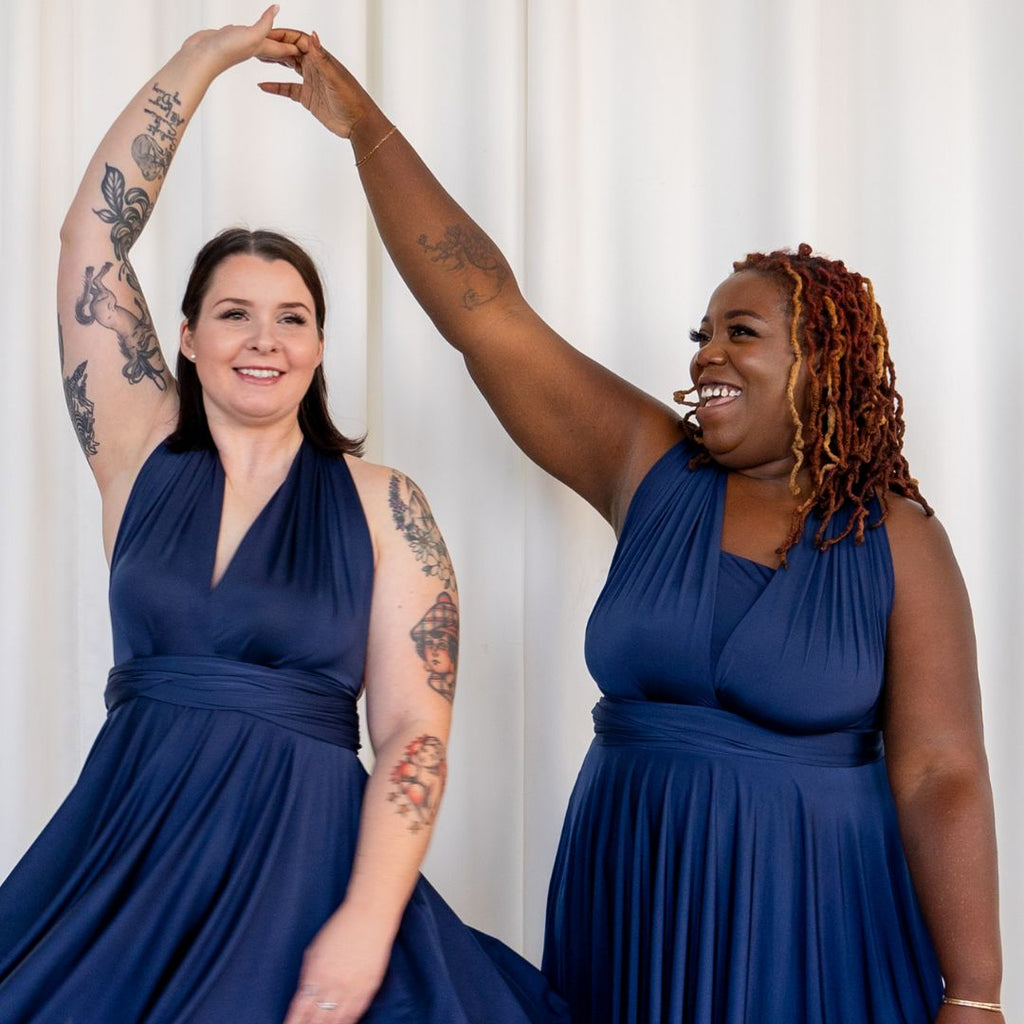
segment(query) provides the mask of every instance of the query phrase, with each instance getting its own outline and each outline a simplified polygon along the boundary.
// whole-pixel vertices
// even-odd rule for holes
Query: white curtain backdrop
[[[1000,842],[1008,1008],[1024,1014],[1024,972],[1021,664],[1024,660],[1022,429],[1024,180],[1024,5],[1015,0],[484,0],[283,0],[279,24],[310,28],[363,80],[450,190],[503,247],[537,310],[582,349],[665,401],[686,380],[687,329],[701,318],[709,291],[747,251],[808,242],[872,277],[887,317],[907,415],[909,463],[951,535],[974,602]],[[253,83],[276,72],[255,65],[234,69],[215,84],[189,131],[134,260],[168,356],[174,356],[180,295],[192,256],[204,239],[229,224],[278,227],[301,240],[321,264],[329,293],[327,371],[341,428],[369,432],[368,456],[407,471],[427,492],[455,559],[463,603],[463,638],[448,795],[425,872],[465,918],[539,959],[546,882],[567,796],[591,734],[589,710],[598,695],[582,661],[583,626],[606,569],[614,539],[595,513],[520,456],[389,265],[369,221],[349,149],[296,106],[259,93]],[[65,413],[57,359],[54,300],[59,225],[94,146],[123,104],[192,30],[257,17],[259,0],[0,0],[0,227],[4,370],[0,375],[0,878],[13,866],[71,786],[103,717],[102,692],[111,657],[97,494]]]

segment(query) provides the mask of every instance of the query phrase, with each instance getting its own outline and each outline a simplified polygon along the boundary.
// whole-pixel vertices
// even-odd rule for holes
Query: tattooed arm
[[[365,680],[369,730],[376,761],[366,789],[354,865],[346,897],[306,951],[296,995],[284,1024],[303,1022],[315,1001],[338,1003],[332,1022],[357,1021],[383,980],[392,944],[423,859],[445,784],[446,753],[458,650],[458,596],[450,557],[422,492],[405,475],[352,458],[348,461],[365,510],[375,548],[375,575]]]
[[[620,522],[637,483],[655,459],[682,436],[676,414],[568,345],[525,302],[506,260],[497,247],[443,189],[420,159],[346,69],[321,47],[315,37],[291,30],[275,30],[272,37],[296,44],[303,55],[289,64],[304,77],[301,84],[262,83],[263,90],[299,101],[336,134],[351,139],[362,182],[383,241],[402,276],[444,337],[464,355],[469,371],[510,435],[530,457],[589,501],[615,526]]]
[[[255,54],[284,56],[292,47],[266,38],[275,14],[273,7],[253,26],[198,32],[144,85],[106,133],[88,167],[62,226],[58,282],[58,335],[66,399],[78,438],[104,497],[104,531],[109,544],[133,478],[146,455],[173,427],[177,410],[177,396],[130,254],[150,215],[183,132],[211,81],[223,70]]]

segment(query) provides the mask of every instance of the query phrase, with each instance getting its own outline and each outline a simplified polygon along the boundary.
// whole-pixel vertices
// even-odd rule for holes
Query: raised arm
[[[322,928],[305,953],[301,977],[285,1024],[304,1024],[317,1001],[337,1003],[337,1024],[359,1020],[382,981],[396,934],[428,844],[446,782],[446,754],[458,656],[459,617],[457,587],[449,555],[422,491],[401,473],[350,458],[349,462],[374,540],[376,562],[365,678],[368,724],[376,762],[366,788],[352,874],[343,903]]]
[[[888,526],[896,578],[896,593],[890,622],[887,661],[887,706],[885,738],[888,769],[912,877],[935,947],[949,997],[998,1004],[1001,978],[996,851],[992,798],[982,734],[981,710],[972,619],[966,590],[944,530],[934,517],[925,517],[916,505],[894,498]],[[943,1024],[993,1024],[1001,1018],[987,1010],[949,1004],[938,1015]]]
[[[351,139],[361,179],[382,239],[404,280],[444,337],[462,353],[472,377],[510,435],[534,461],[578,492],[616,526],[638,482],[655,459],[681,437],[677,414],[571,347],[539,317],[523,298],[508,263],[495,244],[454,201],[350,73],[311,36],[290,30],[275,30],[272,37],[296,44],[303,56],[290,64],[303,76],[302,84],[263,83],[264,90],[302,102],[331,132]]]
[[[233,26],[196,33],[138,92],[105,135],[91,161],[62,226],[58,281],[58,331],[66,399],[77,436],[103,494],[106,519],[108,503],[119,513],[132,480],[149,450],[173,429],[177,408],[177,395],[130,254],[152,212],[168,168],[187,125],[211,81],[225,69],[256,54],[284,57],[295,50],[289,44],[267,39],[277,7],[271,7],[253,26]]]

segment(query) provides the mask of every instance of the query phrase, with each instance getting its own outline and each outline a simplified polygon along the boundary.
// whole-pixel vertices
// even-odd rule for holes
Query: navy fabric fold
[[[238,711],[308,736],[355,751],[359,750],[359,723],[354,697],[334,680],[319,673],[263,666],[214,657],[176,655],[138,658],[110,669],[105,695],[108,712],[138,696],[186,707]]]
[[[692,749],[712,755],[753,757],[807,764],[854,767],[876,761],[883,756],[882,734],[875,729],[859,729],[819,734],[786,734],[764,728],[724,709],[603,697],[593,709],[596,741],[603,745],[629,745]]]

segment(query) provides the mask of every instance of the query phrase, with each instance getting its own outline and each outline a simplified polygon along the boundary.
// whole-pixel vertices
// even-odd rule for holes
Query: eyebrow
[[[746,309],[735,309],[727,311],[724,315],[724,319],[730,319],[742,317],[754,318],[766,323],[768,322],[766,318],[760,314],[754,311]],[[709,322],[709,318],[706,313],[700,322],[703,323]]]
[[[226,303],[247,307],[255,305],[252,301],[242,298],[226,297],[214,303],[214,307]],[[276,307],[283,309],[300,308],[305,310],[310,313],[312,312],[304,302],[282,302]]]

